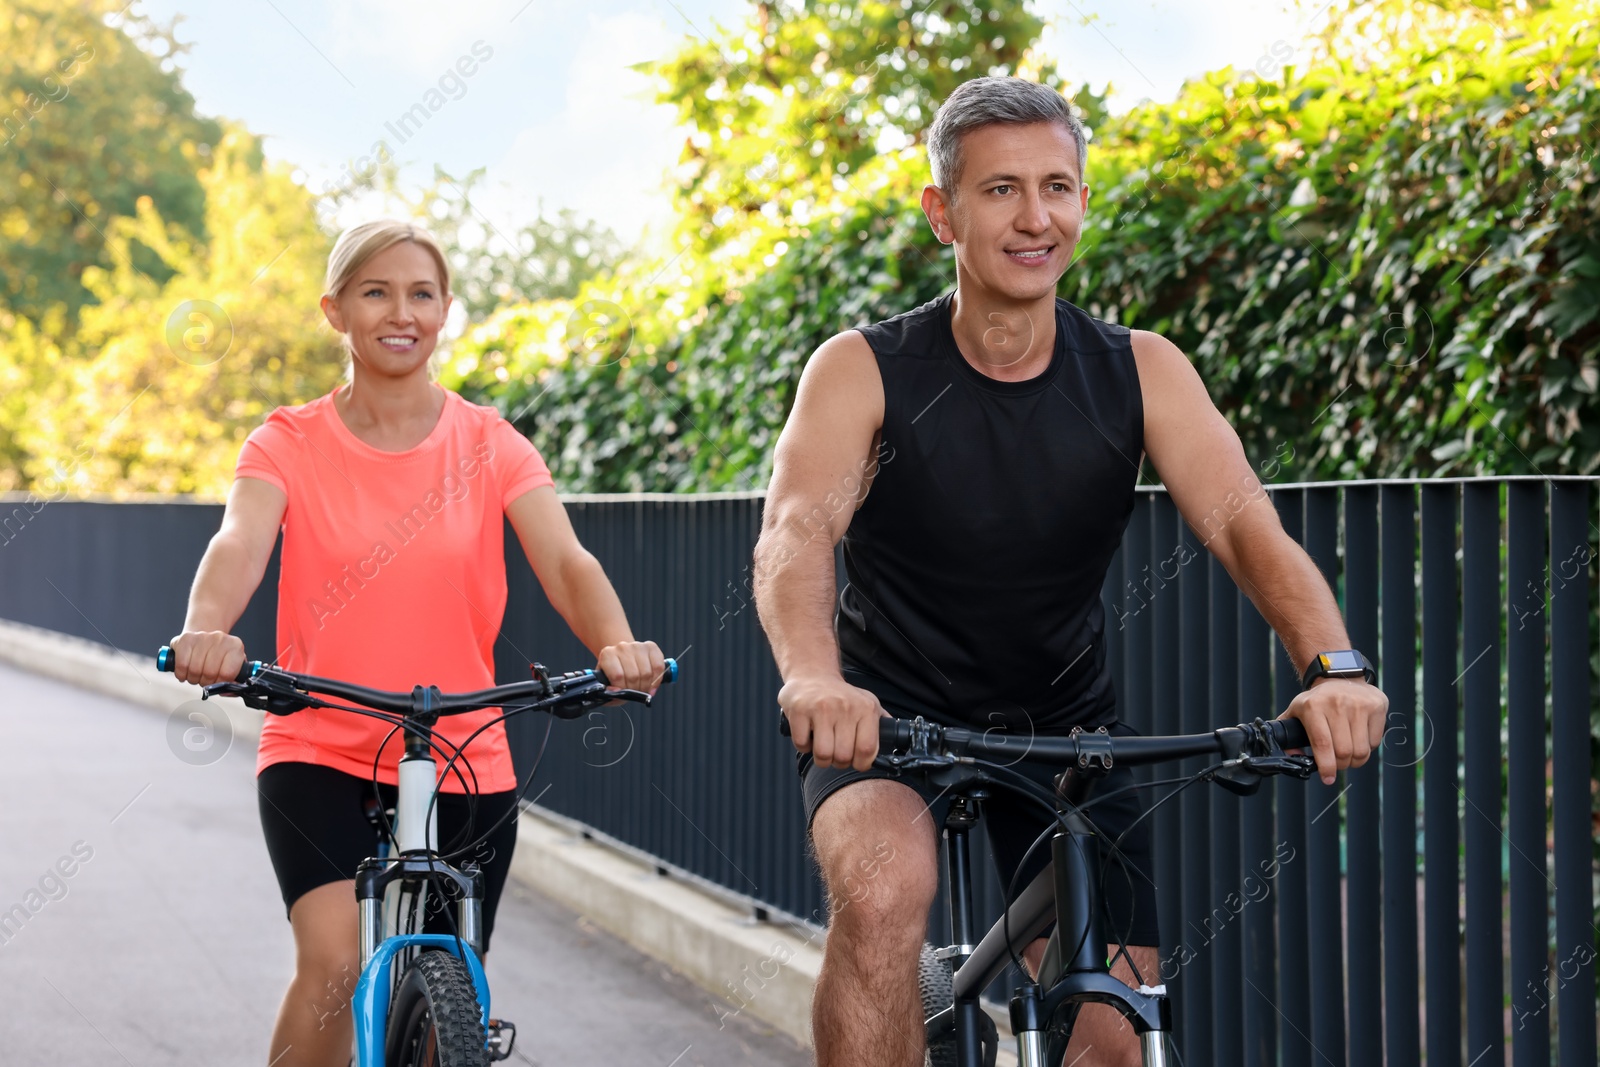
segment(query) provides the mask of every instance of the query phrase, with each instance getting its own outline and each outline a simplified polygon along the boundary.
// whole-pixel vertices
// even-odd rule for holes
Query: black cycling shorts
[[[1091,806],[1085,813],[1099,833],[1107,941],[1137,946],[1160,945],[1153,863],[1153,837],[1148,819],[1135,823],[1145,810],[1138,791],[1130,791]],[[1008,887],[1025,852],[1052,821],[1041,806],[996,786],[983,804],[982,819],[1002,888]],[[817,768],[809,754],[800,754],[799,765],[808,829],[822,803],[841,788],[869,779],[894,779],[918,792],[929,809],[935,830],[941,830],[950,800],[918,775],[895,776],[876,767],[860,773],[852,768]],[[1094,786],[1091,800],[1134,784],[1130,768],[1116,767]],[[1035,850],[1015,884],[1018,893],[1050,862],[1048,843]],[[1049,789],[1059,769],[1020,761],[1011,767]],[[880,691],[880,702],[893,716],[910,718],[927,712],[885,701]],[[1115,737],[1138,733],[1120,722],[1107,727]],[[859,686],[865,679],[847,670],[846,680]],[[1111,849],[1120,836],[1120,849]]]
[[[257,776],[258,804],[266,844],[287,911],[305,892],[331,882],[354,879],[359,862],[377,854],[378,836],[365,813],[365,801],[374,795],[373,781],[324,766],[298,762],[272,763]],[[437,823],[441,852],[448,854],[472,842],[500,820],[505,821],[472,850],[450,861],[458,867],[471,860],[479,865],[484,879],[483,923],[485,952],[493,930],[496,908],[509,871],[517,834],[517,817],[506,815],[515,805],[516,791],[477,795],[470,835],[467,831],[470,797],[457,793],[440,793],[437,804]],[[431,906],[424,927],[426,932],[451,933],[455,912]],[[396,786],[378,784],[376,794],[385,808],[393,808],[397,794]]]

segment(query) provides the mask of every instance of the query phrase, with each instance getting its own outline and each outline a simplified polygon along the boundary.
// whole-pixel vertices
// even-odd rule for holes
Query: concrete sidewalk
[[[292,944],[257,822],[251,739],[237,736],[221,756],[176,724],[151,710],[1,666],[0,734],[10,755],[0,783],[0,914],[12,915],[0,928],[0,1062],[29,1065],[260,1065],[291,966]],[[513,881],[502,902],[489,969],[497,1014],[519,1023],[517,1062],[551,1067],[609,1062],[680,1067],[745,1064],[801,1065],[811,1060],[797,1044],[744,1016],[725,1018],[727,1005],[552,901]],[[125,682],[130,689],[152,684],[130,662]]]

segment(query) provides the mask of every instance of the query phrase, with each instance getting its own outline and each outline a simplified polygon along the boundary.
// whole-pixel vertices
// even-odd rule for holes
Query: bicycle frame
[[[407,964],[420,949],[445,950],[462,960],[472,984],[492,1059],[505,1059],[514,1048],[515,1026],[491,1018],[488,984],[480,958],[483,948],[483,877],[474,862],[457,868],[439,859],[436,804],[437,770],[429,738],[440,716],[516,703],[519,712],[537,708],[566,719],[616,699],[651,704],[651,693],[611,687],[597,668],[553,676],[539,663],[531,664],[532,680],[466,693],[444,694],[436,687],[414,686],[409,694],[382,691],[346,682],[289,673],[254,660],[244,663],[235,680],[205,686],[205,695],[239,695],[248,706],[283,716],[310,707],[335,707],[314,694],[325,694],[404,718],[404,748],[398,767],[397,801],[393,832],[397,854],[389,856],[386,842],[357,866],[356,880],[361,973],[353,1001],[358,1067],[383,1067],[396,956]],[[456,928],[451,936],[399,929],[406,915],[426,915],[427,889],[441,877],[455,886],[459,898]],[[175,652],[166,645],[155,656],[158,671],[174,671]],[[677,679],[677,661],[667,658],[660,683]],[[418,905],[407,914],[402,911],[402,895],[409,889]]]
[[[993,1067],[992,1057],[985,1064],[980,1037],[982,1022],[980,995],[1010,964],[1012,949],[1019,955],[1056,920],[1040,969],[1039,981],[1018,987],[1010,1003],[1010,1020],[1017,1042],[1019,1067],[1059,1067],[1079,1005],[1098,1002],[1117,1008],[1139,1033],[1145,1067],[1168,1067],[1165,1039],[1171,1028],[1171,1008],[1163,987],[1133,989],[1110,974],[1105,936],[1094,901],[1099,879],[1099,854],[1095,833],[1086,819],[1071,809],[1061,815],[1065,826],[1050,839],[1051,861],[1008,909],[1009,919],[998,920],[976,945],[972,944],[973,917],[970,854],[967,836],[977,820],[987,781],[981,772],[961,771],[951,785],[952,801],[945,823],[947,880],[953,945],[940,952],[954,964],[954,1002],[949,1021],[936,1016],[926,1021],[930,1033],[954,1028],[958,1063],[965,1067]],[[1060,937],[1062,930],[1075,931],[1075,948],[1064,958]],[[1049,1029],[1065,1010],[1065,1033]]]
[[[394,963],[397,957],[404,963],[420,949],[443,949],[461,958],[471,977],[486,1033],[490,1031],[491,1012],[489,987],[481,960],[483,878],[474,863],[459,869],[438,859],[437,805],[432,801],[437,784],[437,766],[426,738],[420,731],[405,731],[405,749],[399,763],[394,832],[396,854],[366,859],[357,868],[356,887],[361,970],[353,1000],[357,1067],[383,1067],[390,998],[396,978]],[[444,878],[459,891],[456,936],[402,930],[401,896],[408,890],[416,895],[417,905],[412,914],[425,915],[430,887],[434,878]],[[412,722],[430,729],[438,716],[426,710],[409,717]]]

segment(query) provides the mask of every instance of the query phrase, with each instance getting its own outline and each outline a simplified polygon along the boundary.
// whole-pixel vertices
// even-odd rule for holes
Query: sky
[[[486,179],[474,206],[508,233],[539,211],[569,208],[609,226],[629,242],[662,229],[671,212],[665,178],[684,141],[671,108],[654,103],[652,81],[632,65],[666,56],[686,41],[741,22],[753,4],[740,0],[134,0],[138,8],[163,22],[181,15],[176,36],[190,47],[179,62],[201,113],[238,120],[263,138],[269,159],[289,162],[313,191],[341,184],[381,138],[398,155],[404,180],[415,187],[428,183],[436,163],[455,175],[486,166]],[[1035,8],[1051,22],[1042,44],[1073,82],[1113,86],[1112,107],[1119,111],[1144,99],[1171,100],[1185,78],[1230,64],[1241,69],[1300,46],[1321,3],[1290,0],[1039,0]],[[447,100],[421,126],[395,124],[433,89]]]

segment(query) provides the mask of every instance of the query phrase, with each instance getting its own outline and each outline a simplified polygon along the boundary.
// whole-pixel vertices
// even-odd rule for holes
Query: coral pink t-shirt
[[[504,508],[527,491],[554,484],[538,451],[491,407],[473,405],[448,390],[440,419],[425,441],[405,452],[386,452],[364,443],[344,425],[330,394],[302,406],[278,408],[248,438],[240,453],[235,476],[264,480],[286,493],[278,604],[276,663],[287,670],[393,691],[436,684],[444,693],[474,690],[494,685],[493,647],[508,598],[502,541]],[[392,726],[366,716],[331,709],[307,709],[288,716],[267,715],[260,740],[257,771],[278,762],[309,762],[370,779],[376,754]],[[515,774],[503,725],[495,725],[472,742],[464,756],[477,776],[475,791],[490,793],[514,789]],[[499,712],[497,708],[440,718],[434,731],[455,745]],[[394,785],[403,739],[396,731],[378,764],[378,780]],[[453,771],[440,785],[445,792],[464,791]]]

